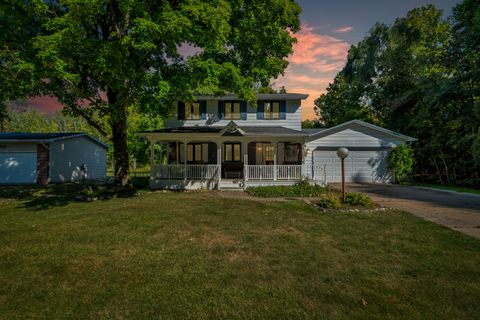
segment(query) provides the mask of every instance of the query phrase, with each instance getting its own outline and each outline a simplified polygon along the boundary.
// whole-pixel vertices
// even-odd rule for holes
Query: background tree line
[[[446,19],[442,18],[442,12],[431,5],[411,10],[406,17],[399,18],[391,25],[376,23],[363,40],[350,48],[346,64],[329,86],[326,92],[315,101],[315,109],[319,118],[308,125],[333,126],[352,119],[361,119],[420,139],[412,145],[416,159],[415,172],[417,178],[423,180],[434,180],[441,183],[456,183],[480,186],[480,0],[466,0],[454,7],[451,16]]]

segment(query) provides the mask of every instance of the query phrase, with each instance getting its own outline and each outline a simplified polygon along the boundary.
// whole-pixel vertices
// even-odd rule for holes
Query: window
[[[199,120],[201,117],[200,107],[200,103],[196,102],[194,103],[186,103],[185,106],[185,119],[188,120]]]
[[[236,120],[241,119],[240,102],[226,102],[225,105],[225,111],[224,118],[228,120]]]
[[[241,144],[239,143],[225,143],[224,147],[225,153],[225,162],[240,161],[241,161]]]
[[[284,162],[289,163],[298,163],[299,161],[300,150],[300,146],[299,144],[285,143],[284,146]]]
[[[270,144],[266,144],[268,145],[265,145],[265,164],[269,164],[274,162],[274,146]]]
[[[187,162],[201,162],[202,160],[202,144],[188,144],[187,147]]]
[[[265,102],[264,105],[264,119],[280,119],[280,106],[279,102]]]

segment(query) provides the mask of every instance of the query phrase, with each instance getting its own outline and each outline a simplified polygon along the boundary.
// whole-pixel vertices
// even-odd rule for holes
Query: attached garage
[[[0,133],[0,185],[39,184],[81,181],[86,180],[101,180],[106,178],[106,154],[107,146],[92,136],[82,133]]]
[[[383,182],[389,182],[391,178],[387,169],[387,160],[389,151],[396,146],[416,140],[412,138],[380,127],[357,120],[355,120],[327,129],[314,129],[305,131],[310,134],[307,139],[306,146],[309,156],[306,157],[305,162],[313,165],[318,173],[324,176],[319,178],[328,183],[341,181],[341,162],[336,154],[336,150],[341,147],[345,147],[349,149],[349,155],[345,160],[345,166],[346,180],[350,182],[368,183]]]

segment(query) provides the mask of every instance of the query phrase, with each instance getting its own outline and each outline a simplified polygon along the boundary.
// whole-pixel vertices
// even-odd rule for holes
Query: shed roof
[[[76,137],[85,137],[102,146],[106,148],[108,147],[106,144],[99,140],[95,137],[89,134],[81,132],[76,132],[74,133],[68,132],[40,133],[24,132],[4,132],[0,134],[0,142],[50,142]]]

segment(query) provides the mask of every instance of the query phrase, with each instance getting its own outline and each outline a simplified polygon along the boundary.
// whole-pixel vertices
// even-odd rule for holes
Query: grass
[[[327,188],[316,185],[312,185],[307,182],[302,182],[291,186],[273,186],[251,187],[247,188],[246,192],[254,196],[267,198],[272,197],[318,197],[325,194],[334,192],[337,193],[337,192]]]
[[[414,182],[412,183],[405,183],[405,185],[422,187],[433,188],[437,189],[454,191],[464,193],[479,194],[480,196],[480,189],[459,186],[447,185],[436,184],[424,183]]]
[[[480,314],[480,241],[402,212],[391,211],[383,213],[324,213],[300,201],[266,202],[221,198],[214,192],[188,193],[142,192],[137,196],[92,202],[72,202],[67,192],[59,202],[51,191],[43,206],[32,205],[33,199],[43,195],[28,191],[23,198],[4,188],[0,208],[0,319],[97,319],[112,318],[144,319],[157,318],[290,319],[303,318],[354,319],[474,319]]]

